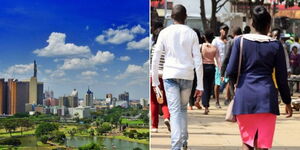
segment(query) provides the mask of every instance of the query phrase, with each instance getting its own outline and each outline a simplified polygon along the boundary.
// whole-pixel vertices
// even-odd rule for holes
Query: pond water
[[[131,150],[138,147],[139,148],[143,150],[149,150],[149,145],[145,144],[141,144],[132,142],[130,142],[123,140],[109,138],[97,137],[90,137],[80,136],[76,136],[74,137],[67,137],[66,145],[72,147],[79,147],[83,145],[88,144],[92,142],[99,144],[101,144],[105,147],[110,150]],[[37,139],[35,136],[29,136],[25,137],[21,137],[20,139],[22,143],[22,145],[20,146],[29,147],[36,147]]]

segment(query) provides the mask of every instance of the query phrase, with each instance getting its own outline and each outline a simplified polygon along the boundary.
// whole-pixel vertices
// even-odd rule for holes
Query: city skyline
[[[149,31],[148,26],[148,4],[142,1],[125,2],[120,0],[116,2],[104,1],[89,1],[71,2],[67,1],[54,3],[50,1],[31,1],[32,3],[21,1],[0,1],[0,4],[5,7],[0,8],[0,13],[3,14],[0,18],[4,22],[0,24],[1,33],[0,38],[0,49],[2,54],[0,57],[0,77],[5,79],[14,78],[21,80],[29,80],[33,73],[33,60],[37,60],[37,77],[40,82],[44,82],[44,89],[49,89],[54,91],[56,97],[67,95],[74,89],[79,90],[79,98],[83,96],[89,86],[93,91],[96,98],[104,98],[106,93],[111,93],[116,97],[124,91],[129,91],[131,99],[139,99],[143,97],[148,97],[148,43],[149,39],[148,35]]]

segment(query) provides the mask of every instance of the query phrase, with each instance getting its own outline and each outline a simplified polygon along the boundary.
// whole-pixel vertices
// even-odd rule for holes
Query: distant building
[[[147,99],[143,98],[140,99],[140,104],[143,108],[148,107],[149,103]]]
[[[59,105],[57,105],[61,107],[62,106],[68,107],[68,97],[64,96],[60,97],[59,98]]]
[[[119,95],[119,101],[126,101],[128,106],[129,104],[129,93],[125,91],[124,93],[120,94]]]
[[[93,93],[88,87],[88,90],[85,96],[85,99],[84,100],[85,106],[89,106],[93,107],[94,103],[93,105]]]
[[[120,106],[124,108],[128,108],[128,102],[126,101],[122,101],[118,100],[120,101],[116,101],[116,106],[115,104],[116,108],[118,106]]]
[[[7,84],[3,78],[1,78],[0,81],[0,114],[8,114],[7,109]]]
[[[71,108],[67,109],[69,110],[69,113],[72,118],[75,118],[77,115],[80,119],[85,118],[90,118],[91,116],[91,112],[96,112],[96,109],[95,108],[87,107],[77,107],[75,108]]]

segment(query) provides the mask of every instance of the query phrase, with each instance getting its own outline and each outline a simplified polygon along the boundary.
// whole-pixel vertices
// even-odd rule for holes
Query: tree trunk
[[[212,29],[216,34],[218,30],[216,28],[217,21],[216,14],[217,4],[216,0],[211,0],[212,5],[212,9],[210,23],[210,29]]]
[[[200,0],[200,8],[201,12],[200,10],[201,19],[203,26],[204,31],[208,30],[208,21],[206,17],[205,7],[204,0]]]

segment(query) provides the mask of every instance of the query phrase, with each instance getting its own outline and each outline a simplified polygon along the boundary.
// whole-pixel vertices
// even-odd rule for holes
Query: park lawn
[[[10,134],[5,131],[5,129],[1,129],[0,132],[0,137],[10,137]],[[33,135],[35,131],[35,129],[33,129],[29,130],[23,131],[23,136],[29,135]],[[21,136],[21,132],[18,128],[15,133],[14,131],[12,134],[12,136]]]
[[[139,119],[137,120],[130,120],[125,118],[124,119],[123,118],[121,122],[122,124],[135,125],[144,124],[144,121]]]
[[[144,133],[149,132],[149,128],[128,128],[125,130],[129,132],[131,130],[135,130],[140,133]]]

